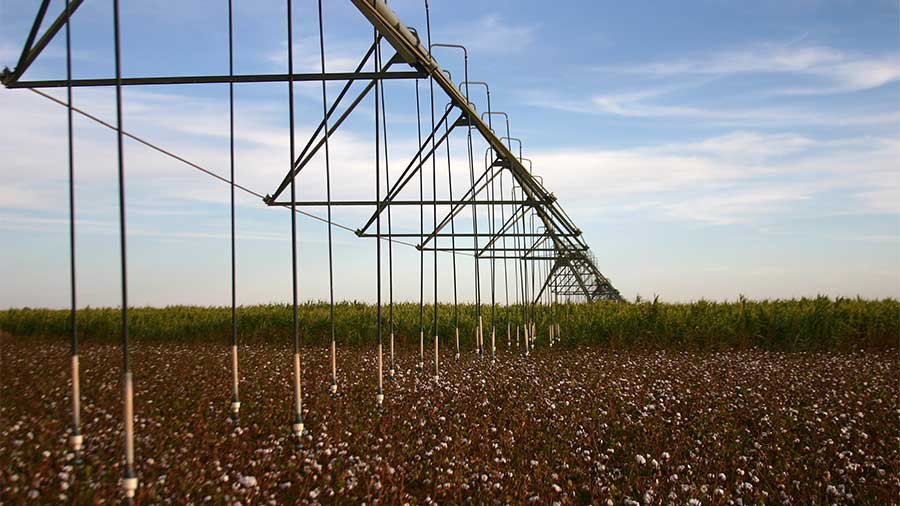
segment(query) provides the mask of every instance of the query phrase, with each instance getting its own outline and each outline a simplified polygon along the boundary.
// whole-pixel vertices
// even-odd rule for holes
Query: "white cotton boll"
[[[637,455],[636,456],[636,462],[641,465],[643,465],[647,462],[646,461],[645,457],[640,454],[639,454]]]
[[[249,488],[257,486],[257,480],[255,477],[251,476],[244,476],[240,478],[240,483],[245,487]]]

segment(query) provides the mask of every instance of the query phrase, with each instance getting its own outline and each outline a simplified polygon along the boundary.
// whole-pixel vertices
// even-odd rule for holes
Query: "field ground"
[[[446,354],[440,381],[415,370],[417,350],[405,347],[398,354],[398,375],[385,383],[386,409],[381,415],[374,408],[374,354],[371,349],[339,348],[340,397],[333,402],[328,393],[330,370],[325,347],[304,348],[305,421],[309,431],[303,449],[295,449],[288,433],[292,398],[289,347],[254,343],[241,348],[243,417],[237,430],[228,420],[230,350],[225,345],[137,343],[132,353],[136,390],[136,451],[140,481],[138,503],[208,504],[325,503],[476,503],[597,504],[759,504],[897,503],[900,492],[900,403],[897,351],[787,353],[755,350],[682,352],[615,351],[594,347],[539,349],[528,359],[502,351],[496,365],[467,352],[458,363]],[[88,344],[82,350],[83,432],[86,438],[85,465],[72,467],[66,445],[69,412],[68,345],[2,337],[2,383],[0,387],[0,504],[116,502],[121,465],[119,348],[104,344]]]

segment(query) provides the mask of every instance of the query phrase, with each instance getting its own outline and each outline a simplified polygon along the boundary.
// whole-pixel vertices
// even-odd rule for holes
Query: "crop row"
[[[536,323],[539,345],[546,343],[550,321],[560,323],[562,344],[598,344],[616,348],[673,348],[710,349],[755,347],[777,350],[839,349],[896,347],[900,338],[900,302],[892,299],[874,300],[817,297],[807,299],[722,302],[702,301],[682,304],[641,301],[633,303],[604,302],[542,306],[527,310]],[[130,309],[130,334],[135,339],[148,342],[227,342],[231,334],[231,307],[172,306],[161,308],[141,307]],[[243,306],[237,309],[237,330],[240,342],[290,342],[293,312],[288,304]],[[70,311],[22,308],[0,311],[0,329],[17,337],[66,338],[71,330]],[[392,328],[398,343],[418,343],[421,326],[428,341],[432,338],[433,307],[426,305],[421,313],[417,303],[403,303],[382,307],[383,337],[387,340]],[[345,302],[336,305],[335,332],[339,344],[360,345],[376,342],[377,308],[369,303]],[[117,308],[87,308],[78,311],[78,332],[82,340],[101,343],[117,341],[121,315]],[[461,346],[473,346],[478,308],[471,304],[451,305],[441,304],[438,308],[438,335],[449,344],[458,321]],[[327,303],[304,303],[299,310],[301,340],[312,345],[330,340],[330,313]],[[505,345],[507,326],[511,328],[512,342],[525,314],[520,306],[507,307],[485,305],[481,308],[486,340],[495,321],[498,347]]]

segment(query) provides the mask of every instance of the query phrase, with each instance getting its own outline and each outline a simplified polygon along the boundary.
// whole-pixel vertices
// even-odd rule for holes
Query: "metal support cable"
[[[381,216],[378,212],[376,223],[376,234],[379,239],[376,248],[377,272],[376,278],[377,290],[377,380],[376,403],[377,408],[381,410],[384,397],[383,390],[383,383],[382,304],[382,264],[381,260],[382,252],[382,247],[380,239],[381,233]],[[380,84],[376,81],[375,88],[375,161],[376,183],[376,204],[380,207],[381,198],[380,143],[380,125],[379,96]],[[380,50],[376,47],[375,56],[375,69],[380,68]],[[373,29],[373,38],[378,46],[379,45],[377,29]]]
[[[237,423],[239,418],[240,403],[239,396],[238,347],[237,332],[236,297],[236,251],[235,208],[235,160],[234,137],[234,83],[229,81],[229,126],[230,186],[230,222],[231,298],[231,332],[232,394],[231,409],[233,422]],[[229,73],[229,77],[234,75],[233,22],[233,11],[232,0],[228,0]]]
[[[492,360],[496,359],[495,347],[496,320],[495,263],[495,255],[491,255],[490,261],[491,311]],[[485,152],[485,175],[491,174],[483,188],[488,195],[489,201],[493,202],[495,198],[494,186],[496,175],[496,166],[493,162],[494,147],[489,146]],[[488,207],[489,235],[491,239],[484,249],[480,250],[482,255],[490,246],[492,250],[497,250],[493,245],[497,239],[495,228],[495,206],[492,202]],[[486,115],[489,130],[493,131],[492,120],[492,111],[489,85],[483,81],[467,81],[461,84],[467,87],[471,84],[477,84],[483,86],[486,92],[486,104],[487,110],[482,116]]]
[[[456,240],[455,219],[451,215],[451,232],[452,262],[453,287],[454,301],[454,324],[456,351],[455,357],[458,361],[460,357],[459,338],[459,316],[458,293],[457,261],[456,258]],[[449,200],[453,202],[453,188],[452,179],[451,156],[450,144],[448,140],[445,144],[446,148]],[[445,134],[448,130],[448,126],[445,122]],[[448,104],[448,108],[453,106]]]
[[[519,282],[517,285],[521,284],[521,305],[523,338],[525,347],[525,354],[528,355],[529,339],[527,303],[528,298],[526,278],[527,280],[527,262],[522,258],[520,262],[517,262],[517,277]],[[522,234],[525,234],[525,222],[524,224],[525,214],[520,218],[516,218],[513,223],[516,247],[524,252],[526,245],[526,239],[519,234],[519,222],[522,221]],[[512,189],[513,199],[515,199],[517,185],[514,184]]]
[[[491,311],[491,348],[492,360],[496,361],[496,345],[495,341],[496,329],[496,287],[495,283],[496,279],[496,260],[494,254],[490,260]],[[491,171],[490,184],[488,189],[489,199],[493,201],[495,198],[495,191],[494,183],[496,166],[492,163],[485,169]],[[488,209],[490,225],[489,229],[492,236],[495,234],[496,220],[495,221],[496,205],[490,205]],[[488,85],[484,83],[486,89],[488,122],[489,128],[493,131],[492,122],[490,92]]]
[[[420,104],[419,79],[415,81],[416,102],[416,111],[418,144],[420,148],[418,152],[419,198],[420,235],[424,235],[424,197],[423,174],[421,170],[421,166],[423,162],[421,157],[422,151],[421,120]],[[419,279],[420,283],[419,312],[419,325],[420,329],[419,352],[419,360],[417,367],[421,370],[424,366],[424,250],[419,247]]]
[[[125,211],[124,166],[124,156],[121,130],[122,122],[122,102],[121,85],[116,85],[116,118],[117,140],[118,174],[120,232],[120,258],[122,305],[121,311],[122,323],[121,330],[123,361],[123,368],[126,372],[130,371],[128,348],[128,316],[127,293],[126,233]],[[115,61],[117,81],[121,79],[119,16],[118,0],[114,0]]]
[[[520,263],[514,261],[514,285],[515,305],[519,307],[520,301],[519,289],[520,287]],[[517,248],[519,247],[518,224],[517,220],[512,222],[513,230],[513,245]],[[515,200],[515,177],[512,178],[511,196],[511,200]],[[512,212],[510,217],[511,221],[517,212],[514,206],[512,206]],[[518,336],[520,326],[517,321],[517,348],[518,346]]]
[[[67,147],[68,163],[70,246],[70,255],[71,323],[71,355],[77,356],[78,352],[76,286],[75,217],[74,168],[73,114],[72,109],[73,98],[71,86],[67,86],[67,131],[68,143]],[[71,82],[72,74],[70,20],[66,19],[66,70],[67,80]],[[69,0],[65,0],[68,9]],[[77,431],[77,422],[74,427]],[[77,413],[73,416],[77,419]]]
[[[509,281],[508,277],[509,271],[507,260],[504,257],[503,261],[505,296],[507,331],[507,342],[508,348],[511,343],[511,327],[509,303]],[[493,111],[487,111],[488,117],[495,114],[502,115],[505,119],[507,138],[510,138],[510,128],[509,117],[505,112]],[[499,180],[499,188],[501,199],[504,197],[503,186],[503,176],[501,167],[501,174]],[[500,205],[501,223],[505,223],[505,205]],[[506,250],[506,233],[502,238],[502,247]],[[507,140],[507,145],[511,150],[511,142]],[[510,210],[514,212],[512,205]]]
[[[436,381],[439,377],[439,347],[438,324],[438,310],[439,306],[438,293],[438,253],[435,251],[433,255],[434,262],[433,267],[434,273],[433,277],[434,281],[433,318],[434,356],[434,377]],[[432,168],[433,198],[435,202],[433,206],[433,229],[437,229],[437,178],[436,157],[431,155]],[[429,77],[430,101],[430,109],[431,129],[433,133],[436,129],[435,120],[434,95],[434,81],[433,77]],[[429,1],[425,0],[426,20],[426,30],[427,40],[429,47],[429,58],[431,54],[431,30]],[[434,135],[431,135],[431,147],[433,153],[436,149]]]
[[[328,136],[325,136],[325,160],[326,182],[328,253],[329,283],[329,296],[331,351],[331,371],[332,375],[331,390],[332,397],[336,396],[338,387],[337,382],[336,349],[335,314],[333,245],[332,222],[330,154]],[[324,77],[326,72],[323,11],[322,0],[318,0],[318,16],[320,51],[321,71]],[[326,81],[322,79],[322,101],[324,130],[328,132],[328,119],[329,113],[327,105],[327,92]]]
[[[81,464],[81,454],[83,439],[80,430],[80,377],[77,309],[76,254],[75,206],[74,171],[74,137],[72,104],[73,96],[71,83],[72,79],[72,65],[70,21],[67,17],[65,27],[66,48],[67,116],[69,207],[70,273],[71,306],[70,311],[70,334],[71,348],[70,353],[72,384],[71,398],[72,408],[72,423],[69,441],[74,454],[74,463]],[[69,0],[66,0],[66,9],[70,8]]]
[[[530,321],[533,328],[535,324],[536,314],[536,307],[534,299],[535,289],[535,272],[540,264],[538,263],[537,265],[533,265],[531,269],[529,301],[531,309],[531,319]],[[530,213],[529,218],[529,223],[530,225],[529,232],[533,234],[537,232],[535,230],[534,219],[535,213]],[[537,243],[540,239],[536,238],[532,240],[532,248],[536,247]],[[533,343],[536,336],[533,332],[531,335]]]
[[[394,338],[395,330],[394,310],[393,259],[393,243],[388,241],[388,268],[389,302],[389,376],[393,378],[395,374]],[[389,153],[386,103],[383,83],[380,87],[381,115],[384,126],[383,130],[385,177],[386,186],[390,187]],[[392,233],[392,219],[391,206],[387,207],[387,231],[389,237]],[[381,58],[380,43],[377,48],[379,62]]]
[[[121,51],[119,5],[118,0],[113,0],[114,45],[116,89],[116,120],[117,142],[120,251],[121,285],[122,304],[121,309],[121,330],[122,366],[123,374],[125,467],[122,482],[123,491],[127,502],[132,502],[137,486],[137,478],[134,472],[133,399],[133,386],[129,358],[129,330],[127,288],[127,257],[125,184],[122,122]]]
[[[481,301],[480,272],[480,268],[478,256],[474,255],[476,314],[476,340],[478,344],[478,350],[479,356],[483,357]],[[472,124],[470,115],[466,115],[467,124],[467,147],[470,179],[470,183],[473,190],[475,189],[474,160],[472,138]],[[476,252],[479,245],[477,219],[477,204],[473,201],[473,231],[475,235],[473,236]],[[470,99],[469,96],[467,53],[465,53],[464,77],[465,83],[465,98],[468,103]]]
[[[296,206],[296,178],[293,172],[293,166],[295,154],[294,93],[293,70],[293,41],[292,0],[287,0],[288,71],[289,77],[288,83],[289,117],[289,138],[290,163],[289,167],[291,203],[291,252],[292,274],[292,321],[293,339],[294,389],[295,399],[292,429],[295,439],[295,445],[299,447],[302,443],[304,428],[302,413],[302,389],[301,378],[298,295],[297,245]]]

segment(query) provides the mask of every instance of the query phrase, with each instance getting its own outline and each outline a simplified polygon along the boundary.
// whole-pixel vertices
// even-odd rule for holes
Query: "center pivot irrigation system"
[[[84,0],[66,0],[62,13],[39,36],[51,0],[42,0],[15,70],[3,69],[2,82],[8,88],[26,88],[67,108],[68,120],[71,306],[72,427],[70,441],[78,461],[84,446],[80,426],[79,366],[76,299],[73,114],[80,114],[117,132],[122,305],[122,327],[125,469],[122,485],[125,498],[133,498],[137,487],[133,446],[133,388],[129,363],[124,138],[129,138],[231,185],[232,364],[233,378],[232,418],[237,424],[240,407],[236,315],[234,196],[236,189],[260,197],[266,205],[291,209],[294,397],[292,431],[299,445],[304,432],[298,314],[297,214],[303,214],[328,224],[329,281],[331,297],[331,393],[337,395],[332,228],[336,226],[377,241],[377,408],[383,404],[382,244],[387,244],[390,304],[388,332],[390,337],[389,374],[394,375],[393,274],[393,244],[413,246],[420,251],[420,312],[419,369],[425,368],[424,252],[434,252],[434,302],[438,302],[438,251],[452,254],[456,359],[460,358],[457,271],[457,256],[473,259],[476,317],[474,338],[478,357],[486,356],[482,314],[482,269],[490,275],[490,359],[496,360],[498,272],[502,270],[505,304],[507,348],[527,355],[538,338],[535,313],[540,307],[550,307],[547,344],[560,340],[561,329],[552,307],[560,302],[608,300],[623,301],[620,294],[600,271],[580,231],[532,169],[531,160],[522,157],[522,142],[511,136],[508,114],[491,109],[490,87],[485,82],[468,80],[468,51],[462,45],[432,43],[429,3],[424,1],[427,34],[425,45],[416,31],[404,25],[383,0],[349,0],[373,26],[373,43],[352,72],[327,72],[322,1],[317,0],[321,73],[294,73],[292,0],[287,0],[287,74],[234,74],[233,3],[228,0],[229,75],[122,77],[119,1],[112,0],[114,30],[115,78],[73,79],[70,19]],[[223,177],[122,129],[122,86],[174,84],[229,84],[230,178]],[[273,193],[264,196],[234,183],[234,83],[287,82],[290,123],[290,168]],[[332,200],[329,140],[367,95],[374,94],[374,200]],[[418,148],[398,176],[391,178],[388,156],[388,133],[383,80],[414,79],[418,130]],[[294,83],[308,81],[322,83],[322,120],[297,155],[294,132]],[[23,74],[59,32],[65,28],[66,80],[23,81]],[[74,106],[72,99],[73,87],[116,87],[116,121],[112,125]],[[296,178],[321,150],[324,156],[327,200],[306,201],[296,198]],[[449,137],[460,128],[466,134],[468,183],[462,192],[454,193]],[[462,50],[465,76],[457,85],[432,55],[436,49]],[[356,230],[331,220],[334,206],[370,207],[373,213]],[[391,209],[399,206],[419,208],[419,230],[404,230],[392,226]],[[428,80],[430,103],[430,131],[423,137],[419,83]],[[439,198],[437,158],[442,147],[447,154],[445,198]],[[483,167],[476,170],[473,131],[487,144]],[[439,377],[438,313],[434,303],[434,378]],[[479,115],[469,93],[472,87],[485,92],[486,110]],[[419,199],[400,200],[399,195],[418,175]],[[422,175],[430,162],[432,179],[431,199],[426,201]],[[341,91],[329,106],[327,81],[344,82]],[[37,90],[41,88],[66,88],[66,101]],[[304,211],[304,207],[325,207],[326,218]],[[504,118],[503,136],[494,132],[494,118]],[[436,86],[448,100],[436,109]],[[427,207],[431,207],[433,221],[427,227],[424,218]],[[394,51],[388,59],[382,59],[382,46]],[[515,294],[510,304],[510,284]]]

